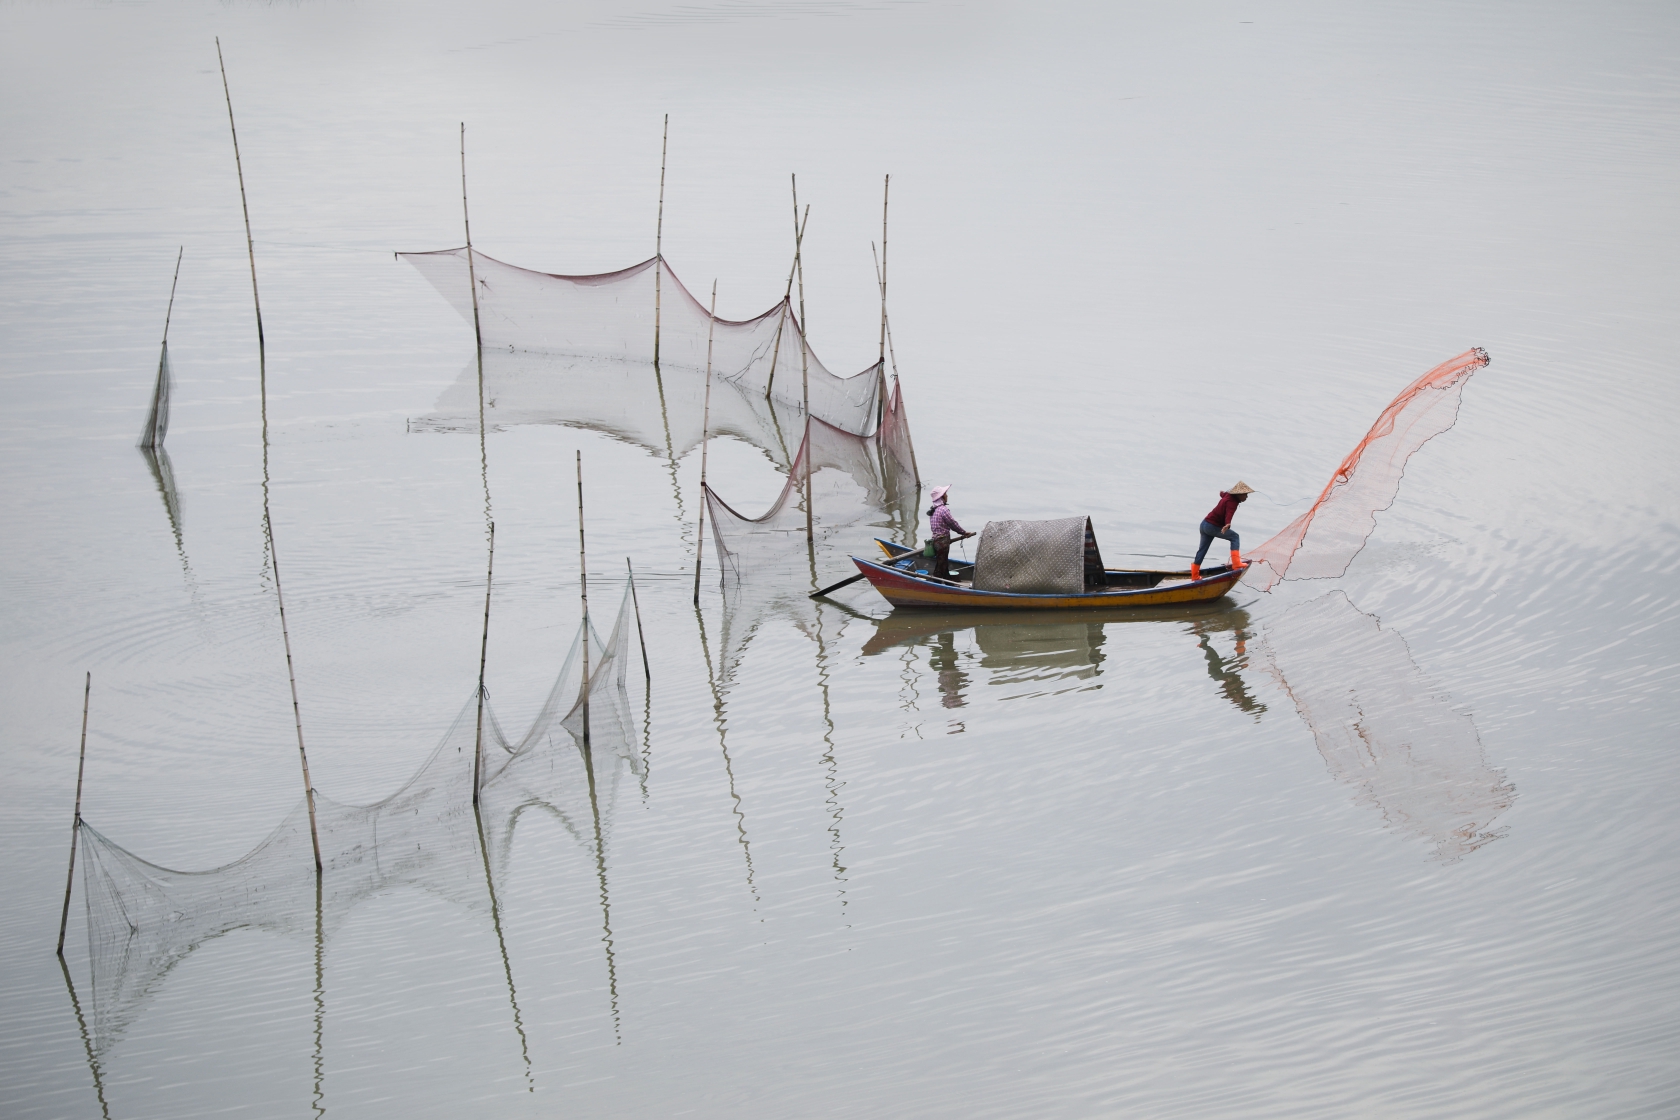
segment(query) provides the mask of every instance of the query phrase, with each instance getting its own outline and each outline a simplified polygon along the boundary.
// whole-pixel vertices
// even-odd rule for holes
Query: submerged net
[[[139,441],[139,447],[147,449],[161,448],[166,436],[168,427],[170,398],[173,385],[168,359],[167,344],[166,340],[162,345],[152,401],[148,412],[148,416]]]
[[[658,365],[668,390],[684,379],[703,378],[708,365],[708,335],[714,378],[758,399],[768,398],[785,409],[800,410],[803,399],[802,377],[808,374],[811,415],[857,436],[873,432],[879,418],[879,364],[851,376],[834,375],[809,348],[787,298],[758,316],[740,321],[717,319],[686,289],[666,262],[657,257],[614,273],[575,276],[535,272],[498,261],[474,250],[471,268],[477,279],[478,315],[484,349]],[[402,255],[468,320],[474,319],[466,248]]]
[[[1083,516],[1039,521],[1008,520],[988,522],[981,531],[974,567],[973,587],[977,590],[1023,594],[1079,594],[1090,586],[1101,584],[1103,567],[1089,519]]]
[[[142,1010],[163,976],[203,942],[241,928],[312,939],[330,937],[358,902],[391,889],[413,886],[476,912],[488,913],[492,904],[484,869],[506,869],[516,820],[529,808],[550,812],[595,856],[600,853],[619,776],[626,770],[639,774],[643,765],[625,685],[629,640],[629,589],[606,643],[589,626],[591,657],[587,683],[582,672],[583,625],[553,689],[527,731],[515,740],[505,736],[486,699],[479,812],[473,809],[473,781],[479,698],[473,696],[419,770],[394,794],[370,806],[347,805],[317,793],[316,804],[323,868],[317,893],[306,803],[301,800],[269,836],[237,861],[209,871],[182,872],[151,863],[113,841],[85,821],[80,824],[82,877],[89,946],[91,1046],[103,1053]],[[583,706],[588,699],[590,752],[583,752]]]
[[[1438,860],[1453,861],[1504,834],[1489,825],[1512,804],[1516,792],[1501,772],[1488,766],[1472,720],[1424,677],[1402,637],[1359,609],[1339,590],[1293,607],[1265,624],[1263,657],[1268,669],[1294,702],[1334,777],[1356,788],[1356,800],[1379,809],[1390,828],[1429,841]]]
[[[1393,504],[1409,457],[1428,440],[1454,426],[1463,388],[1473,373],[1490,362],[1485,350],[1474,348],[1434,368],[1405,388],[1386,408],[1364,438],[1343,461],[1312,506],[1280,532],[1248,555],[1253,568],[1244,580],[1263,591],[1284,579],[1330,578],[1344,574],[1375,528],[1375,514]]]

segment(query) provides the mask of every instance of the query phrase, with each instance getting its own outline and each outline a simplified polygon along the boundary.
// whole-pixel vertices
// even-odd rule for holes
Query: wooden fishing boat
[[[1209,602],[1228,594],[1243,577],[1245,569],[1205,565],[1200,579],[1191,580],[1189,570],[1109,569],[1102,566],[1087,518],[1047,522],[996,522],[986,525],[975,561],[950,561],[951,578],[945,581],[928,574],[933,564],[920,550],[880,539],[875,540],[885,557],[880,561],[851,557],[863,577],[896,608],[1079,610],[1167,606]],[[1061,553],[1060,575],[1042,578],[1045,551],[1053,564]],[[1040,545],[1044,551],[1027,554]],[[1010,576],[1025,573],[1017,582]],[[1027,570],[1038,564],[1037,573]]]

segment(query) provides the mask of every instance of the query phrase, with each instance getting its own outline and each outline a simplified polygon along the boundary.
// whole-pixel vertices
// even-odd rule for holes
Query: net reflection
[[[700,444],[703,433],[739,438],[762,451],[784,472],[791,463],[803,431],[803,417],[796,408],[720,379],[714,379],[709,421],[704,408],[705,380],[685,372],[656,370],[651,363],[592,357],[573,357],[486,349],[483,353],[485,422],[492,431],[520,425],[557,425],[599,432],[663,458],[680,459]],[[478,362],[468,362],[455,382],[441,393],[434,412],[409,418],[409,431],[478,434]]]
[[[1311,732],[1332,776],[1356,788],[1356,801],[1378,808],[1390,828],[1432,843],[1434,859],[1451,863],[1506,833],[1489,826],[1513,803],[1515,791],[1502,772],[1488,766],[1472,719],[1422,673],[1401,636],[1355,606],[1343,592],[1337,590],[1291,607],[1266,622],[1260,662],[1288,695]]]

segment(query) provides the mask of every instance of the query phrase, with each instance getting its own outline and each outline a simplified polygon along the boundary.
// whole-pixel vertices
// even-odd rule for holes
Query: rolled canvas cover
[[[976,590],[1036,594],[1081,594],[1086,588],[1087,540],[1094,555],[1095,544],[1088,517],[1073,517],[1043,521],[992,521],[983,526],[976,556],[973,585]]]

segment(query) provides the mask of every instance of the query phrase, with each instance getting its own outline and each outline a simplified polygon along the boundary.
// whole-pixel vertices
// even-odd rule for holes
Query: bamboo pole
[[[261,359],[264,349],[264,336],[254,258],[254,252],[247,201],[243,182],[242,165],[239,152],[230,93],[218,36],[215,40],[218,54],[218,62],[224,86],[224,93],[229,113],[230,125],[241,195],[242,209],[247,236],[247,243],[256,315],[257,332],[259,340],[260,378],[265,378],[265,368]]]
[[[900,379],[896,364],[896,355],[891,331],[889,318],[886,324],[886,337],[888,358],[891,363],[894,387],[898,385]],[[916,479],[916,485],[919,492],[919,471],[916,465],[913,443],[907,431],[904,435],[911,457],[911,466],[912,472]],[[876,267],[880,269],[879,260]]]
[[[471,285],[475,343],[481,352],[483,346],[479,307],[477,296],[476,276],[474,254],[470,234],[470,216],[468,210],[466,167],[464,141],[465,133],[465,124],[461,121],[460,130],[460,152],[463,210],[467,255],[469,267],[469,281]],[[479,366],[480,397],[482,402],[482,360]]]
[[[717,282],[714,278],[709,319],[707,361],[703,414],[701,480],[701,498],[696,543],[696,564],[693,603],[698,608],[704,538],[704,520],[707,501],[707,488],[706,483],[709,428],[709,402],[711,381],[713,337],[716,319],[715,315]]]
[[[86,674],[84,690],[84,703],[72,832],[72,838],[65,896],[61,917],[61,925],[56,948],[56,954],[62,958],[73,884],[73,877],[79,836],[80,816],[84,774],[89,705],[91,690],[91,671]]]
[[[655,266],[656,270],[655,333],[653,363],[657,372],[660,362],[661,326],[661,292],[663,267],[662,244],[663,200],[665,188],[668,147],[668,134],[669,114],[665,114],[662,137],[662,148],[658,211],[656,230],[656,251]]]
[[[767,381],[765,400],[770,399],[779,358],[780,343],[791,304],[792,289],[800,255],[804,230],[809,218],[809,204],[802,219],[796,212],[794,261],[790,265],[790,272],[784,293],[773,350],[772,364]]]
[[[276,598],[289,680],[302,773],[305,788],[314,858],[318,877],[323,871],[316,815],[315,793],[310,776],[301,722],[301,713],[283,598],[282,583],[272,525],[269,497],[269,450],[266,387],[266,352],[254,255],[254,247],[231,97],[218,37],[216,38],[218,58],[228,110],[246,234],[259,346],[259,381],[263,460],[263,484],[264,531],[275,582]]]
[[[626,558],[627,573],[638,630],[638,637],[641,649],[645,677],[648,685],[651,686],[651,676],[642,622],[639,610],[639,605],[630,558]]]
[[[172,281],[171,292],[166,310],[166,319],[162,342],[166,347],[169,327],[172,316],[172,307],[176,292],[181,261],[184,254],[184,245],[179,247],[177,260]]]
[[[166,318],[161,345],[159,366],[154,388],[154,396],[139,446],[146,451],[160,450],[167,431],[169,392],[167,353],[167,338],[172,317],[172,308],[177,289],[180,265],[184,252],[184,245],[178,248],[178,255],[172,280],[171,292],[166,310]],[[172,515],[172,525],[177,524],[176,520]]]
[[[813,503],[810,484],[811,470],[809,383],[808,359],[809,355],[808,333],[806,323],[802,263],[802,253],[796,248],[795,270],[797,274],[799,291],[799,323],[802,381],[802,409],[804,413],[804,437],[802,442],[804,461],[804,502],[808,551],[814,555]],[[795,212],[797,217],[796,177],[794,183]]]
[[[481,636],[481,657],[477,689],[477,718],[475,736],[475,751],[473,775],[473,804],[477,806],[481,789],[486,691],[487,649],[493,579],[494,525],[493,520],[489,526],[489,535],[485,603]]]
[[[585,542],[583,484],[581,469],[581,449],[576,454],[577,487],[578,493],[578,519],[580,550],[580,587],[582,610],[582,691],[583,741],[586,764],[588,765],[591,785],[593,785],[593,770],[590,740],[590,715],[589,708],[590,686],[590,654],[589,645],[590,623],[587,593],[587,567]]]
[[[879,282],[881,306],[880,350],[878,360],[884,371],[886,360],[887,305],[887,246],[888,224],[888,204],[890,185],[890,174],[884,178],[883,199],[883,229],[879,267]]]

